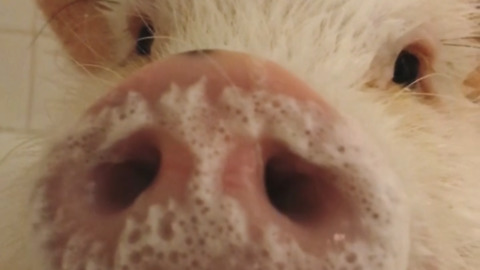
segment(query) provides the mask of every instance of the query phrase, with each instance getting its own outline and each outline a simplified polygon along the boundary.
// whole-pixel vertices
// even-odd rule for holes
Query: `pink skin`
[[[332,235],[347,235],[350,240],[360,239],[367,240],[371,238],[371,230],[362,227],[355,200],[325,180],[337,177],[352,177],[348,173],[327,170],[293,156],[285,147],[269,138],[252,138],[239,134],[234,134],[228,139],[233,146],[225,157],[219,192],[236,199],[245,212],[251,238],[256,239],[264,234],[264,224],[275,224],[286,236],[285,240],[294,239],[305,252],[317,256],[333,250],[342,250],[342,243],[318,241],[316,239],[332,239]],[[42,181],[46,186],[46,213],[56,213],[61,209],[65,211],[62,223],[75,220],[73,225],[53,225],[62,229],[50,244],[50,248],[58,252],[64,248],[69,235],[80,233],[85,241],[89,239],[101,240],[113,251],[124,228],[127,217],[132,217],[139,221],[145,219],[146,211],[151,205],[166,205],[168,200],[172,198],[181,204],[186,204],[190,195],[187,186],[195,168],[196,162],[189,147],[163,127],[153,126],[148,131],[139,133],[115,144],[116,153],[125,156],[132,156],[137,160],[147,160],[153,166],[161,165],[150,186],[130,205],[119,211],[111,211],[108,201],[96,197],[96,211],[92,211],[91,203],[85,197],[85,192],[75,192],[85,189],[84,177],[95,179],[101,183],[105,177],[119,177],[130,172],[113,172],[103,168],[97,168],[83,176],[75,171],[71,174],[78,178],[71,181],[58,181],[67,177],[63,172],[70,170],[68,162],[54,166],[55,173]],[[215,126],[216,120],[223,119],[227,114],[219,103],[219,98],[226,87],[234,85],[248,93],[264,88],[273,94],[287,96],[301,103],[312,102],[316,104],[328,125],[340,124],[345,120],[308,86],[274,63],[244,54],[223,51],[201,52],[176,55],[148,65],[136,72],[88,111],[87,116],[95,115],[108,108],[124,104],[127,93],[134,91],[142,96],[152,108],[173,82],[183,90],[205,78],[208,103],[218,112],[217,119],[205,119],[205,125]],[[297,209],[290,210],[285,214],[272,204],[267,194],[264,181],[264,166],[270,159],[278,156],[282,157],[276,163],[275,177],[281,177],[285,166],[291,169],[289,173],[299,171],[308,179],[303,185],[295,185],[294,199],[301,200],[300,206],[307,206],[307,215]],[[99,190],[113,188],[111,183],[99,184]],[[55,265],[60,265],[60,257],[54,256]],[[161,158],[151,152],[160,152]],[[109,260],[113,260],[113,254],[108,254]],[[311,235],[317,235],[313,241]]]
[[[123,94],[133,89],[153,103],[160,98],[172,83],[181,87],[187,87],[197,82],[203,77],[207,77],[206,86],[211,104],[215,107],[216,100],[226,86],[234,85],[247,92],[253,91],[257,88],[267,89],[277,94],[286,95],[300,101],[314,101],[325,111],[321,112],[333,122],[339,121],[337,112],[332,108],[312,89],[293,75],[275,63],[242,53],[225,51],[216,51],[212,53],[196,52],[176,55],[151,64],[138,71],[115,89],[109,97],[97,103],[90,113],[94,113],[108,106],[114,106],[119,102],[123,102]],[[315,226],[315,221],[302,227],[297,226],[273,208],[266,197],[263,182],[262,167],[267,159],[274,154],[282,151],[279,146],[269,142],[257,142],[249,138],[239,137],[234,139],[237,146],[226,161],[223,186],[225,194],[233,196],[246,206],[253,227],[271,222],[283,226],[285,230],[295,232],[296,238],[305,243],[305,247],[309,246],[311,230],[319,231]],[[173,146],[179,143],[172,140],[167,141],[164,135],[158,135],[155,139],[162,149],[162,174],[156,181],[164,184],[155,191],[155,196],[161,201],[169,197],[182,198],[189,195],[185,193],[185,183],[181,181],[171,182],[169,175],[181,173],[181,178],[188,182],[188,172],[192,170],[193,162],[191,158],[186,158],[188,149],[180,150],[186,146]],[[330,204],[331,211],[336,212],[335,208],[345,208],[339,194],[322,194],[331,198],[324,200]],[[333,224],[330,229],[322,228],[324,238],[340,231]],[[261,161],[256,159],[256,145],[261,144],[265,155]],[[304,164],[297,164],[298,167],[308,167],[312,175],[324,173]],[[351,235],[354,229],[351,228],[340,233]],[[239,175],[252,181],[239,181]],[[308,231],[304,229],[310,227]]]
[[[194,84],[203,77],[208,77],[207,88],[213,100],[217,97],[225,86],[235,85],[246,91],[253,91],[255,87],[263,86],[267,89],[278,94],[284,94],[301,101],[306,100],[313,100],[326,109],[325,113],[333,116],[334,112],[317,93],[303,82],[275,63],[242,53],[216,50],[212,53],[197,52],[175,55],[148,65],[137,71],[124,82],[119,85],[106,100],[99,102],[92,110],[97,111],[111,102],[115,103],[115,97],[119,97],[117,93],[135,89],[149,100],[157,100],[172,83],[185,87]]]

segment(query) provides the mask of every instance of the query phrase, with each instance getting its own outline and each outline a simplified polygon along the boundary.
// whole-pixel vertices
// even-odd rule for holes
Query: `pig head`
[[[37,0],[77,72],[76,98],[62,111],[62,128],[49,129],[39,144],[40,151],[22,179],[28,199],[29,217],[22,242],[31,244],[24,254],[33,269],[198,270],[294,269],[311,270],[433,270],[480,269],[480,114],[476,68],[479,54],[475,38],[478,33],[476,1],[442,0],[367,0],[261,1],[111,0]]]

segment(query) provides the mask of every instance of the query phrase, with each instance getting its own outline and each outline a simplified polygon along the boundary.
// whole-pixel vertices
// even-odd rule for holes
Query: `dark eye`
[[[150,55],[151,51],[151,48],[154,41],[154,36],[155,32],[153,27],[149,24],[145,24],[140,28],[136,42],[136,50],[137,54],[144,56]]]
[[[420,71],[420,62],[419,58],[415,55],[403,49],[396,59],[393,77],[392,81],[403,86],[407,86],[412,84],[419,79]]]

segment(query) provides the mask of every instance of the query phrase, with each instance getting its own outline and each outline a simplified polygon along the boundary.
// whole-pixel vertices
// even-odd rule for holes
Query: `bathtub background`
[[[0,159],[22,139],[26,134],[40,130],[53,123],[48,117],[48,112],[55,97],[59,97],[59,91],[55,81],[56,74],[60,73],[60,62],[64,59],[60,56],[58,44],[49,29],[42,31],[36,40],[35,38],[45,24],[45,20],[36,8],[34,0],[0,0]]]

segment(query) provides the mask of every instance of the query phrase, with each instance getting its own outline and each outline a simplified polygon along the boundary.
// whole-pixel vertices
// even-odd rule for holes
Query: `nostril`
[[[332,184],[335,180],[336,176],[334,172],[324,168],[320,168],[293,154],[289,153],[281,153],[270,157],[266,162],[264,170],[264,181],[267,196],[272,206],[282,214],[294,222],[301,223],[317,224],[323,221],[339,210],[335,204],[342,203],[342,199],[336,187]]]
[[[274,157],[267,162],[265,169],[265,186],[268,197],[272,205],[280,212],[293,220],[303,220],[312,215],[315,210],[316,206],[313,200],[315,199],[309,191],[309,187],[313,184],[309,176],[296,170],[293,165],[278,157]]]
[[[104,162],[96,166],[92,172],[93,178],[93,201],[95,209],[103,213],[115,213],[126,209],[132,205],[142,193],[150,187],[157,177],[161,166],[161,157],[160,153],[155,145],[146,143],[144,139],[136,138],[129,138],[127,141],[119,143],[123,148],[119,151],[113,151],[112,160]]]

